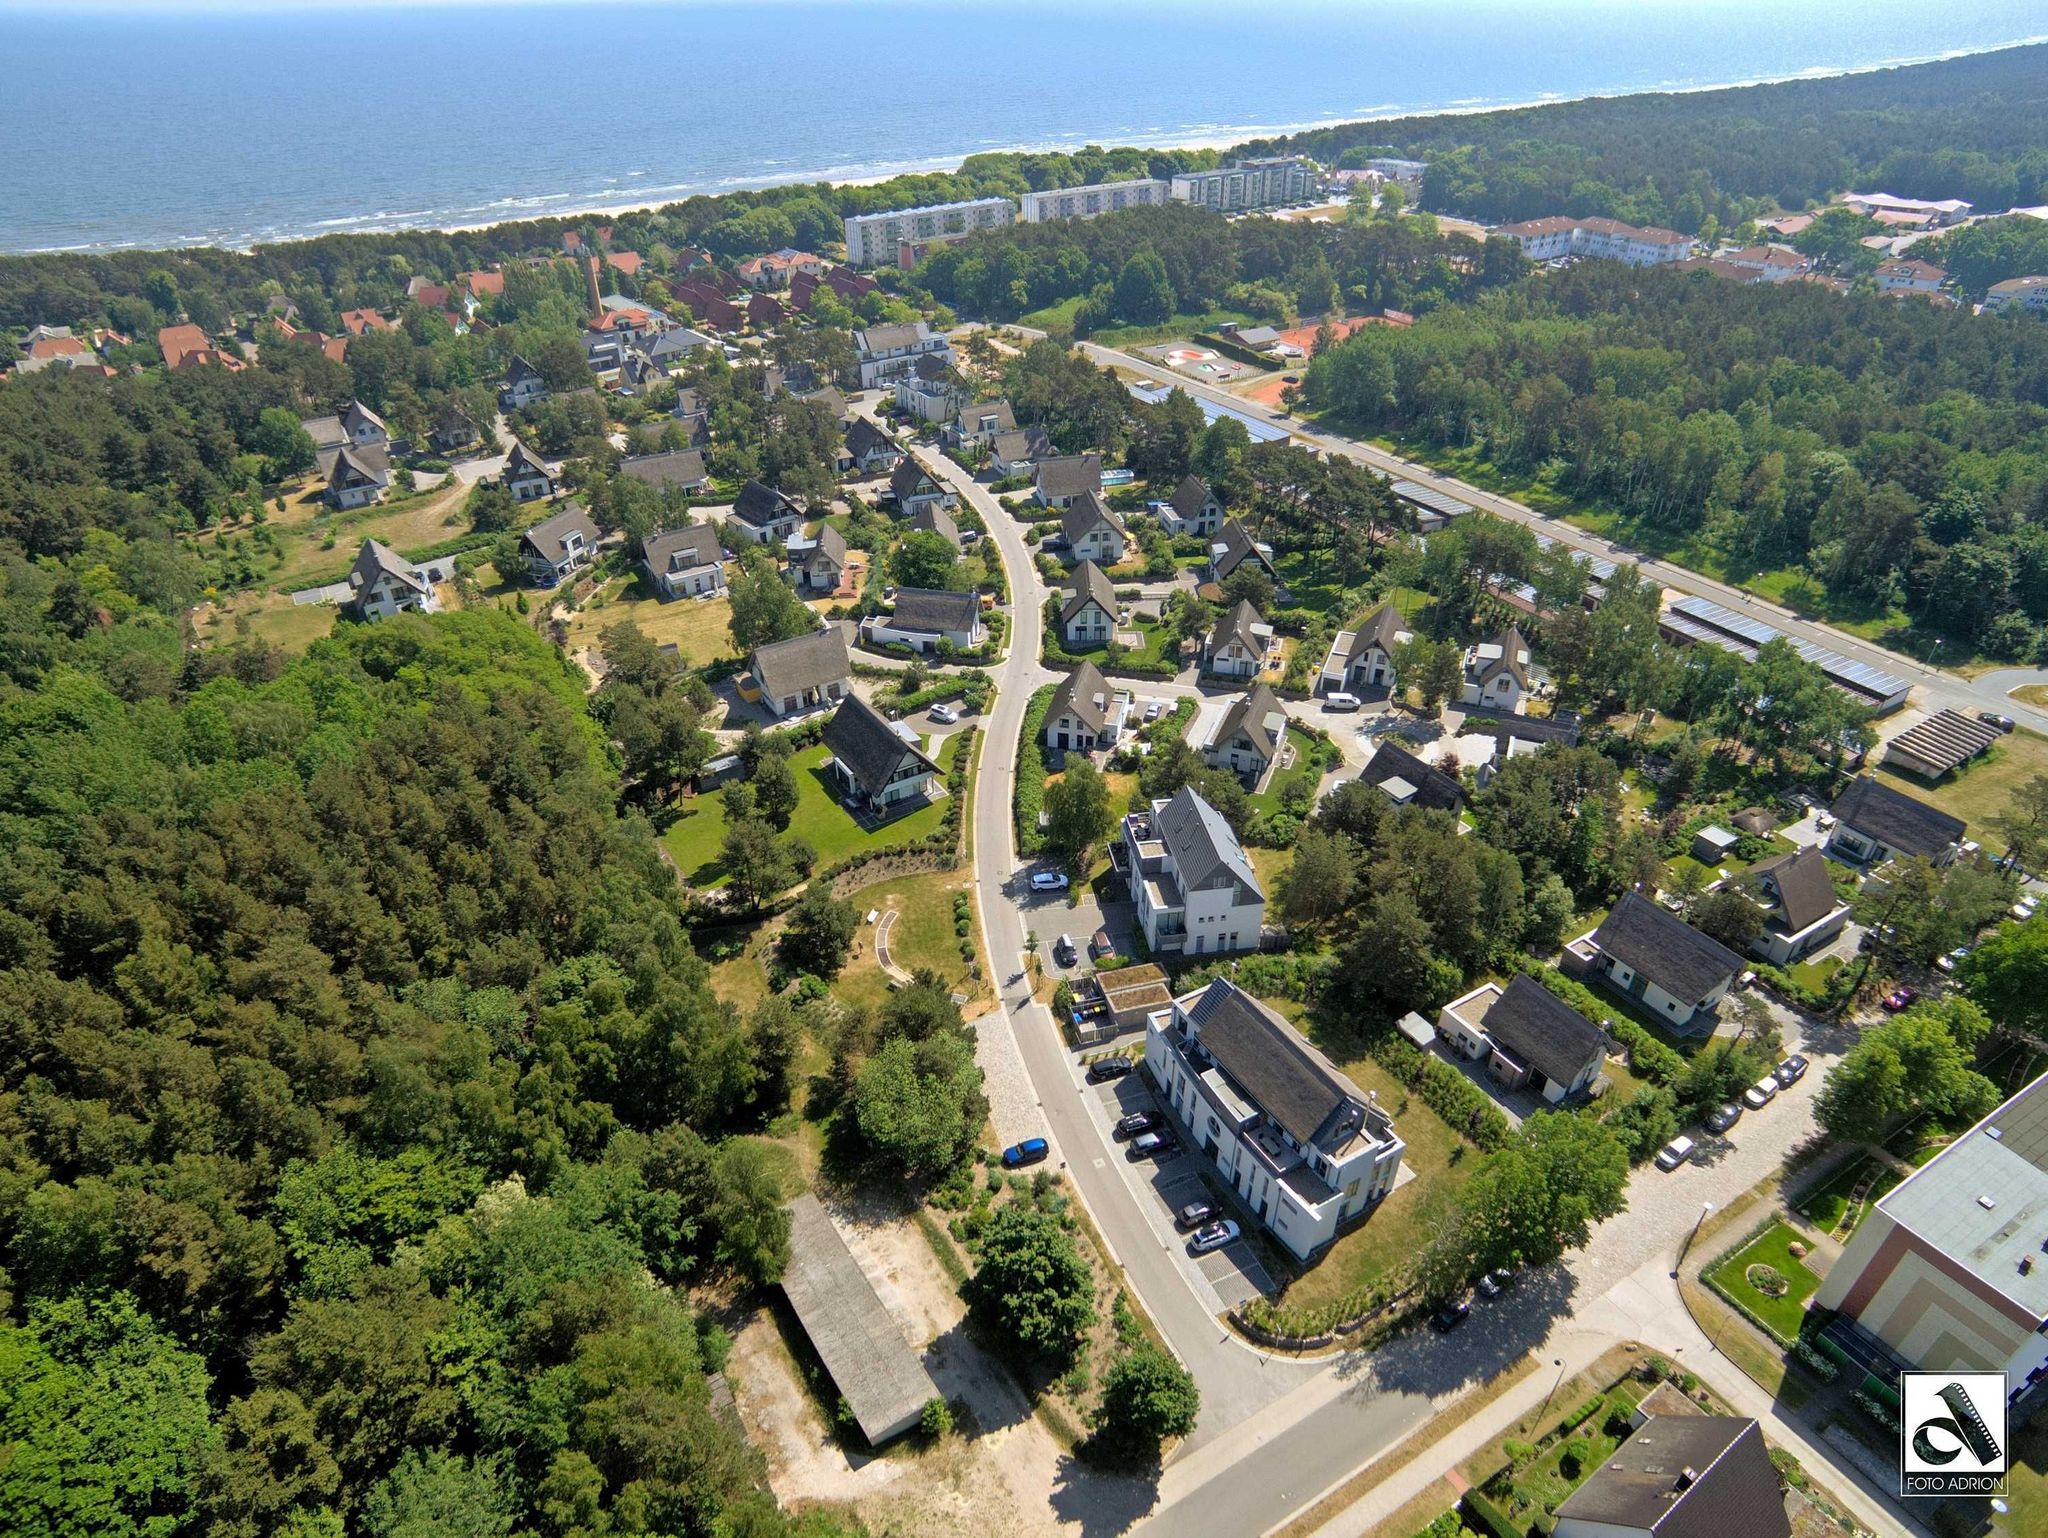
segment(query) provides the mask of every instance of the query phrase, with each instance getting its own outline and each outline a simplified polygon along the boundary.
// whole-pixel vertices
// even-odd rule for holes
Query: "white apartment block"
[[[1241,161],[1229,167],[1175,174],[1170,185],[1172,198],[1228,214],[1306,202],[1312,195],[1317,174],[1311,162],[1298,157],[1276,157]]]
[[[2048,313],[2048,276],[2021,276],[1994,283],[1988,291],[1982,309],[1988,313],[2000,313],[2010,309],[2037,316]]]
[[[961,239],[973,231],[1007,226],[1015,222],[1016,206],[1008,197],[997,196],[973,200],[852,216],[844,220],[848,265],[857,269],[896,263],[901,245],[921,246]]]
[[[1671,230],[1652,227],[1637,227],[1604,217],[1574,218],[1554,216],[1494,227],[1492,234],[1515,241],[1532,261],[1544,262],[1566,257],[1601,257],[1640,267],[1680,261],[1696,253],[1698,240]]]
[[[1307,1258],[1334,1240],[1347,1222],[1364,1214],[1397,1186],[1405,1145],[1376,1099],[1360,1090],[1284,1020],[1227,979],[1220,978],[1147,1018],[1146,1065],[1196,1145],[1271,1235],[1298,1257]]]
[[[1023,222],[1036,223],[1059,219],[1090,218],[1129,207],[1152,206],[1168,202],[1171,196],[1171,184],[1164,179],[1143,178],[1023,194],[1021,216]]]
[[[1258,948],[1266,899],[1243,848],[1225,818],[1195,791],[1184,787],[1169,800],[1155,800],[1147,811],[1130,813],[1124,820],[1120,844],[1112,852],[1127,875],[1138,922],[1153,953],[1209,954]]]

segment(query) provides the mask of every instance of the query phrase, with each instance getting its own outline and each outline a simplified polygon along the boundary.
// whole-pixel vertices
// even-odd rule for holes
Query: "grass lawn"
[[[1801,1262],[1790,1255],[1787,1246],[1800,1238],[1796,1231],[1780,1220],[1738,1252],[1722,1261],[1707,1276],[1768,1326],[1788,1345],[1797,1338],[1809,1298],[1817,1289],[1820,1279]],[[1791,1285],[1782,1297],[1771,1298],[1758,1291],[1747,1278],[1748,1269],[1763,1264],[1776,1270]]]
[[[1619,1410],[1624,1419],[1634,1410],[1640,1390],[1637,1385],[1625,1383],[1616,1387],[1603,1410],[1596,1412],[1572,1438],[1560,1441],[1511,1476],[1511,1519],[1553,1509],[1581,1485],[1625,1439],[1607,1434],[1605,1429],[1610,1409]],[[1564,1460],[1568,1446],[1584,1442],[1587,1455],[1567,1470]],[[1568,1414],[1577,1407],[1577,1403],[1568,1402],[1563,1407]]]
[[[433,546],[465,533],[469,526],[462,513],[469,487],[455,486],[346,512],[321,512],[285,541],[285,560],[270,574],[270,583],[288,589],[306,585],[315,578],[340,576],[351,565],[363,539],[375,539],[401,552]],[[332,548],[322,548],[330,531],[336,539]]]
[[[1798,1210],[1824,1233],[1846,1241],[1873,1203],[1899,1184],[1901,1178],[1895,1170],[1866,1158],[1852,1161],[1802,1202]],[[1863,1193],[1860,1200],[1856,1200],[1859,1189]]]
[[[860,848],[904,844],[936,831],[945,819],[946,803],[944,796],[868,834],[839,803],[822,768],[830,751],[820,744],[794,754],[790,761],[798,786],[799,800],[788,831],[807,840],[817,852],[820,866],[829,865]],[[722,791],[686,800],[679,815],[662,836],[664,844],[686,880],[692,887],[705,888],[721,885],[725,878],[719,864],[726,827]],[[937,760],[942,770],[949,769],[961,738],[957,732],[944,739]]]
[[[1280,880],[1295,858],[1294,848],[1276,849],[1249,846],[1246,851],[1270,906],[1275,902]]]
[[[329,604],[294,604],[287,593],[246,591],[223,596],[195,625],[197,637],[204,645],[226,645],[245,635],[274,644],[290,654],[302,653],[312,642],[331,633],[340,611]]]
[[[1277,556],[1275,565],[1280,584],[1288,590],[1289,606],[1319,613],[1328,612],[1343,605],[1346,591],[1328,554],[1294,551]]]
[[[2037,774],[2048,774],[2048,737],[2023,728],[2004,736],[1987,753],[1932,787],[1887,765],[1878,766],[1877,776],[1890,787],[1966,820],[1971,836],[1983,842],[1987,850],[2003,848],[1988,820],[2007,810],[2014,792]]]
[[[1830,980],[1843,964],[1841,957],[1830,955],[1824,955],[1816,959],[1797,963],[1787,969],[1790,975],[1803,986],[1817,991],[1824,990]]]
[[[1411,1094],[1372,1058],[1332,1052],[1341,1070],[1363,1090],[1378,1092],[1380,1104],[1392,1113],[1406,1148],[1404,1163],[1417,1177],[1399,1186],[1363,1224],[1341,1237],[1319,1260],[1287,1286],[1282,1303],[1311,1308],[1333,1301],[1399,1268],[1423,1248],[1431,1233],[1431,1221],[1460,1191],[1480,1162],[1480,1155],[1418,1098]],[[1294,1019],[1301,1013],[1301,1006],[1269,1000],[1274,1008]]]
[[[1276,770],[1270,777],[1264,790],[1248,799],[1248,804],[1253,814],[1263,817],[1270,817],[1281,812],[1279,789],[1290,778],[1306,774],[1316,781],[1320,781],[1321,769],[1309,767],[1309,758],[1319,745],[1303,729],[1290,723],[1286,735],[1294,750],[1294,760],[1289,767]]]
[[[657,644],[674,643],[687,664],[697,666],[739,655],[730,633],[730,604],[727,598],[662,600],[646,595],[639,578],[629,577],[612,580],[569,619],[567,645],[572,649],[598,646],[601,631],[623,620],[631,622]]]
[[[2048,1532],[2048,1417],[2036,1415],[2030,1424],[2013,1432],[2007,1501],[2010,1509],[2004,1530],[2015,1534]]]
[[[953,893],[971,888],[972,869],[964,868],[956,871],[897,877],[861,889],[848,895],[864,921],[868,912],[899,911],[889,933],[891,957],[897,965],[913,972],[925,966],[940,974],[951,990],[973,998],[988,993],[986,979],[973,977],[960,952],[960,941],[955,931]],[[878,1007],[887,997],[890,986],[875,957],[875,927],[863,923],[856,936],[858,951],[831,986],[836,998]],[[983,949],[976,934],[977,954]]]

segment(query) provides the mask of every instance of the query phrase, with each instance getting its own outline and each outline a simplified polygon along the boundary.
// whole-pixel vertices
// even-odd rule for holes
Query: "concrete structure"
[[[1855,1232],[1814,1297],[1815,1306],[1845,1314],[1910,1366],[1932,1371],[2004,1371],[2013,1399],[2048,1374],[2048,1134],[2048,1077],[2037,1078],[1876,1203]]]
[[[1074,591],[1061,608],[1060,627],[1063,643],[1069,651],[1107,645],[1114,633],[1119,607],[1110,580],[1092,560],[1082,560],[1069,575]]]
[[[933,782],[941,776],[938,766],[923,750],[916,733],[908,725],[890,722],[856,694],[843,699],[824,729],[823,742],[832,755],[826,766],[845,799],[873,813],[888,813],[910,802],[921,803],[931,797]]]
[[[1752,952],[1774,965],[1786,966],[1827,945],[1842,932],[1850,916],[1851,906],[1836,893],[1826,857],[1818,847],[1810,847],[1757,864],[1745,876],[1751,898],[1765,909],[1765,927],[1752,943]]]
[[[1490,640],[1477,643],[1466,651],[1458,703],[1511,714],[1521,714],[1531,687],[1530,674],[1531,653],[1527,642],[1516,627],[1510,627]]]
[[[1131,704],[1130,693],[1113,688],[1091,661],[1083,661],[1056,687],[1045,718],[1044,745],[1058,750],[1088,752],[1112,745],[1124,731]]]
[[[714,527],[705,523],[648,536],[642,543],[642,564],[659,595],[664,599],[711,596],[724,592],[726,585],[724,576],[725,554]]]
[[[539,585],[553,587],[594,559],[600,538],[599,532],[582,503],[571,500],[550,517],[526,530],[520,538],[520,552],[527,565],[530,578]]]
[[[1338,631],[1318,675],[1318,686],[1324,693],[1347,692],[1355,694],[1378,690],[1392,691],[1397,684],[1393,656],[1394,648],[1411,637],[1397,607],[1390,602],[1373,611],[1355,630]]]
[[[1096,972],[1091,980],[1095,998],[1101,1006],[1101,1019],[1115,1032],[1143,1029],[1152,1014],[1172,1007],[1173,997],[1167,975],[1157,964],[1140,963],[1134,965]]]
[[[1527,974],[1519,974],[1505,988],[1489,982],[1442,1007],[1435,1033],[1448,1049],[1482,1067],[1490,1081],[1509,1091],[1533,1085],[1552,1105],[1589,1090],[1600,1075],[1610,1046],[1606,1033]]]
[[[892,613],[874,615],[863,622],[863,637],[873,645],[902,645],[920,653],[936,653],[943,643],[964,651],[979,647],[987,637],[978,593],[898,588]]]
[[[1894,858],[1925,858],[1944,866],[1955,859],[1967,827],[1965,822],[1865,774],[1850,783],[1830,808],[1837,821],[1828,841],[1828,851],[1851,863],[1879,864]]]
[[[1789,1538],[1792,1531],[1778,1473],[1756,1419],[1684,1413],[1649,1415],[1556,1510],[1555,1538]]]
[[[1305,202],[1312,196],[1316,175],[1313,165],[1301,157],[1270,157],[1242,160],[1229,167],[1176,174],[1171,180],[1171,195],[1175,200],[1192,203],[1227,215]]]
[[[843,221],[848,264],[857,269],[901,262],[905,247],[918,250],[964,238],[975,230],[1005,227],[1016,221],[1017,207],[1008,197],[994,196],[971,200],[850,216]]]
[[[1655,227],[1638,227],[1605,217],[1574,218],[1554,216],[1496,226],[1490,234],[1514,241],[1531,261],[1550,261],[1570,257],[1595,257],[1616,260],[1638,267],[1682,261],[1696,253],[1698,241],[1679,232]]]
[[[1267,654],[1273,643],[1274,628],[1259,615],[1254,605],[1245,600],[1220,617],[1213,631],[1203,642],[1202,670],[1219,678],[1254,679],[1265,669]]]
[[[933,332],[925,321],[895,322],[855,330],[853,336],[861,390],[893,385],[897,379],[916,373],[920,359],[931,359],[948,366],[954,361],[950,345],[943,334]]]
[[[1988,291],[1982,307],[1988,313],[2001,313],[2008,310],[2033,316],[2048,314],[2048,276],[2032,275],[2011,278],[1993,284]]]
[[[429,575],[376,540],[366,538],[347,579],[351,594],[344,604],[359,620],[378,621],[404,611],[435,612],[439,606]]]
[[[2004,736],[1998,726],[1946,708],[1921,721],[1886,743],[1883,762],[1931,783],[1984,753]]]
[[[784,717],[842,699],[850,692],[851,663],[843,630],[834,624],[811,634],[763,646],[754,653],[749,663],[749,674],[766,710],[772,715]]]
[[[1134,903],[1136,921],[1153,953],[1171,952],[1198,955],[1258,948],[1266,898],[1242,846],[1222,816],[1193,789],[1184,787],[1169,800],[1155,800],[1147,810],[1125,816],[1119,847]]]
[[[1720,1005],[1744,968],[1741,957],[1633,890],[1624,892],[1599,928],[1565,948],[1563,970],[1574,975],[1596,976],[1685,1035],[1711,1032]]]
[[[1142,178],[1022,194],[1021,222],[1033,223],[1072,218],[1091,218],[1128,207],[1159,205],[1171,197],[1171,184],[1163,179]]]
[[[790,1205],[790,1257],[781,1284],[791,1306],[871,1447],[917,1426],[924,1405],[940,1392],[815,1195],[804,1193]]]
[[[1394,1189],[1405,1149],[1389,1115],[1281,1018],[1228,979],[1220,978],[1148,1018],[1145,1061],[1167,1101],[1192,1133],[1196,1146],[1272,1236],[1298,1258],[1313,1256]]]

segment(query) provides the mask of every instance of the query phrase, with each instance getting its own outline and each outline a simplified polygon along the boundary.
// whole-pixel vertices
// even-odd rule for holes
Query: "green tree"
[[[284,407],[269,407],[262,411],[249,441],[251,450],[264,456],[266,461],[265,478],[275,481],[306,473],[314,468],[316,457],[314,442],[295,414]]]
[[[917,1179],[936,1177],[955,1167],[969,1152],[987,1113],[980,1068],[974,1062],[972,1045],[961,1034],[948,1032],[917,1041],[902,1036],[888,1042],[859,1068],[854,1082],[852,1106],[855,1127],[870,1158],[879,1167]]]
[[[756,811],[776,831],[786,831],[799,802],[798,785],[786,751],[762,751],[756,758],[751,780],[754,791]]]
[[[2048,1035],[2048,916],[2037,916],[2021,924],[2004,926],[1982,943],[1959,965],[1958,975],[1968,989],[1969,997],[1995,1021],[2010,1029],[2038,1036]]]
[[[861,918],[854,905],[833,895],[829,881],[817,880],[807,887],[777,941],[779,955],[785,967],[827,980],[837,977],[846,961]]]
[[[1923,1004],[1864,1032],[1857,1042],[1831,1070],[1815,1102],[1816,1120],[1830,1136],[1852,1141],[1876,1141],[1906,1114],[1927,1110],[1963,1122],[1974,1121],[1997,1104],[1997,1087],[1972,1066],[1975,1053],[1990,1025],[1982,1010],[1969,1000],[1953,999],[1937,1004]]]
[[[519,1514],[513,1475],[507,1460],[497,1456],[473,1461],[442,1448],[406,1450],[390,1473],[371,1489],[364,1503],[362,1530],[372,1538],[502,1538],[511,1532]]]
[[[980,1236],[977,1268],[966,1287],[970,1307],[994,1343],[1020,1356],[1066,1363],[1074,1357],[1096,1317],[1093,1276],[1071,1238],[1054,1215],[1030,1201],[1013,1201],[999,1208]]]
[[[1111,1466],[1133,1467],[1157,1462],[1164,1441],[1191,1433],[1199,1413],[1200,1395],[1192,1375],[1173,1357],[1147,1341],[1117,1357],[1104,1377],[1102,1399],[1096,1413],[1094,1433],[1086,1447],[1091,1456]]]
[[[1279,911],[1287,925],[1311,931],[1320,929],[1348,911],[1356,887],[1358,871],[1350,843],[1316,826],[1305,827],[1295,845],[1295,859],[1279,879]]]
[[[1062,777],[1045,788],[1044,803],[1047,819],[1046,841],[1050,847],[1064,855],[1069,866],[1081,873],[1096,846],[1107,837],[1115,823],[1108,784],[1091,761],[1078,756],[1070,758]]]
[[[727,568],[731,634],[738,649],[745,654],[770,643],[805,635],[818,628],[816,617],[796,594],[767,556],[752,549],[742,552]]]
[[[510,532],[517,526],[522,516],[521,508],[504,486],[495,480],[477,482],[472,488],[466,501],[466,513],[472,529],[480,533]]]
[[[1115,282],[1113,301],[1114,313],[1119,320],[1135,325],[1160,325],[1174,314],[1176,298],[1164,264],[1157,251],[1148,244],[1142,246],[1126,260]]]
[[[776,1160],[778,1150],[758,1139],[741,1137],[729,1140],[718,1149],[713,1161],[714,1198],[708,1217],[717,1236],[716,1257],[755,1284],[779,1281],[788,1261],[790,1220],[785,1206],[781,1169]]]
[[[721,848],[721,861],[733,900],[743,910],[756,910],[797,881],[799,873],[791,846],[777,841],[768,824],[752,816],[728,822]],[[730,788],[727,793],[729,815],[731,806]]]
[[[895,582],[901,587],[941,591],[952,589],[955,580],[956,552],[952,544],[943,534],[913,530],[905,534],[891,557],[891,569]]]
[[[1526,1121],[1513,1141],[1487,1158],[1462,1195],[1472,1274],[1496,1268],[1543,1265],[1586,1241],[1593,1223],[1622,1211],[1629,1166],[1627,1149],[1614,1131],[1602,1124],[1570,1113],[1538,1112]]]

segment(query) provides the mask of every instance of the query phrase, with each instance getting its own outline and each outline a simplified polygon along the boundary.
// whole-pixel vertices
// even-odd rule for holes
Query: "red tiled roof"
[[[477,296],[500,295],[504,292],[505,280],[502,272],[475,271],[457,275],[457,283],[467,288],[470,294]]]
[[[84,343],[75,337],[41,338],[29,346],[28,353],[29,358],[39,358],[63,356],[83,356],[89,351]]]
[[[643,264],[643,258],[639,253],[632,251],[607,252],[606,261],[611,267],[627,275],[638,274]]]
[[[360,335],[369,331],[380,331],[394,329],[391,323],[375,310],[364,308],[343,312],[340,318],[341,324],[350,335]]]
[[[182,366],[192,354],[210,350],[211,343],[205,332],[196,325],[186,323],[161,328],[158,333],[158,341],[167,367],[174,370]]]

